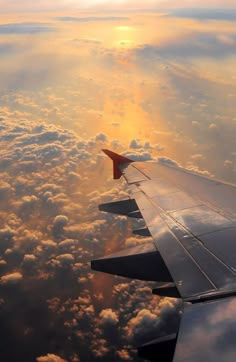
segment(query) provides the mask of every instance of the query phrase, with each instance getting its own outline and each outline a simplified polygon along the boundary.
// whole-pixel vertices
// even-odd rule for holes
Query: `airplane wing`
[[[124,177],[129,187],[130,193],[130,199],[100,205],[100,210],[144,219],[146,227],[133,231],[138,235],[151,235],[153,242],[118,252],[90,262],[93,269],[130,278],[159,282],[153,293],[163,296],[182,298],[184,305],[184,311],[178,331],[172,335],[159,338],[139,348],[139,354],[146,358],[166,353],[165,361],[184,362],[196,362],[204,360],[222,362],[231,362],[236,360],[236,349],[234,339],[236,331],[236,186],[209,178],[172,165],[155,162],[136,162],[107,150],[103,151],[113,160],[114,178]]]

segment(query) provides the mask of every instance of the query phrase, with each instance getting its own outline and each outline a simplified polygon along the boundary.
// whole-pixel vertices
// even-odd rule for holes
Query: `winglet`
[[[122,173],[119,166],[130,163],[134,162],[134,161],[130,159],[118,154],[106,149],[101,150],[110,158],[112,159],[113,163],[113,178],[115,179],[119,179],[122,175]]]

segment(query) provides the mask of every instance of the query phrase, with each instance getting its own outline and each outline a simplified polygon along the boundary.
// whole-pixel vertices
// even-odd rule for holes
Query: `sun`
[[[120,25],[115,27],[114,38],[114,46],[120,48],[131,48],[135,46],[136,44],[136,39],[135,28],[131,26],[124,25]]]

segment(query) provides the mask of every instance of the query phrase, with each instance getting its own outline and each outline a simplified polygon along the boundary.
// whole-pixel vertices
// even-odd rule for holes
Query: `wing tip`
[[[134,162],[134,161],[126,157],[116,153],[110,150],[106,149],[102,149],[102,150],[113,162],[113,177],[114,179],[118,179],[123,175],[119,166],[123,165],[124,164],[128,164]]]

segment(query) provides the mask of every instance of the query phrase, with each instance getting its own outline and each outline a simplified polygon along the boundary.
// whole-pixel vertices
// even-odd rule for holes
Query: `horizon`
[[[82,2],[60,2],[53,7],[54,1],[42,1],[32,4],[28,1],[12,1],[7,4],[0,0],[2,15],[0,23],[0,66],[1,72],[0,95],[0,175],[0,235],[2,239],[0,246],[0,297],[3,348],[0,352],[0,359],[9,362],[20,360],[27,362],[79,362],[141,361],[130,347],[155,339],[158,333],[165,334],[177,325],[182,306],[178,300],[151,295],[154,284],[104,275],[90,270],[89,260],[123,249],[144,244],[151,240],[132,234],[132,227],[143,227],[140,221],[131,222],[124,217],[103,213],[98,210],[98,204],[125,198],[129,195],[121,179],[115,182],[112,178],[112,165],[101,151],[104,147],[140,161],[161,160],[180,165],[192,171],[236,184],[236,151],[235,144],[236,122],[235,110],[236,88],[236,4],[232,1],[210,1],[212,7],[202,8],[205,2],[183,2],[179,8],[177,0],[167,11],[168,2],[119,2],[114,6],[91,2],[90,9],[78,8]],[[196,8],[182,6],[189,3],[200,5]],[[146,9],[133,10],[139,4]],[[232,4],[235,11],[228,10]]]

